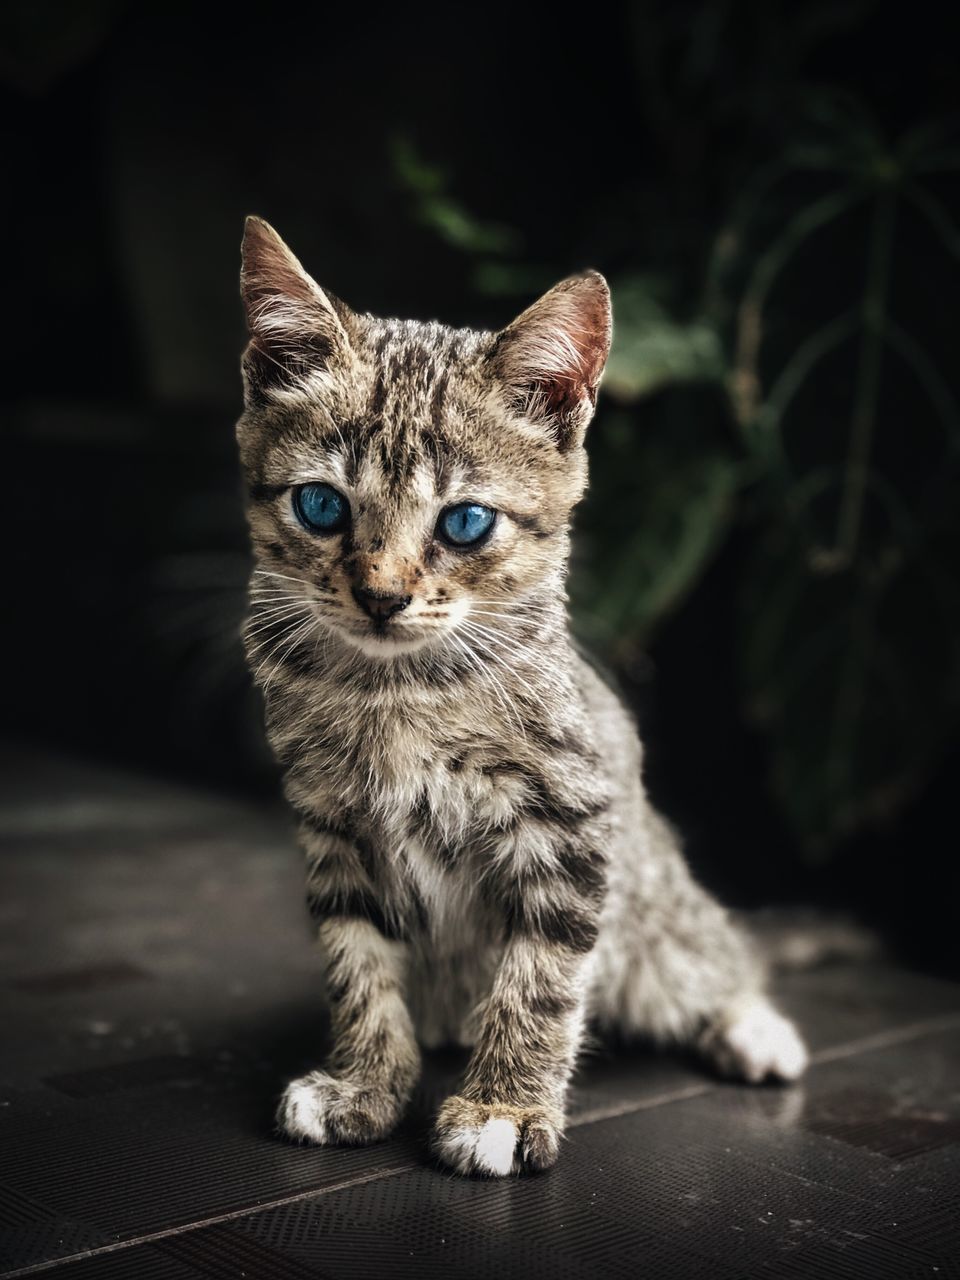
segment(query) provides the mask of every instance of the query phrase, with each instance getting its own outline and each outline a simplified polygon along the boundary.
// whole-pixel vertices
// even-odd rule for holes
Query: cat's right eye
[[[335,533],[349,524],[350,512],[348,500],[330,485],[323,483],[310,483],[294,488],[292,501],[294,512],[302,526],[312,533]]]

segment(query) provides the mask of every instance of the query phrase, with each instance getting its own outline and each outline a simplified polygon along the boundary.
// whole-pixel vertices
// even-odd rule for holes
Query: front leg
[[[336,834],[310,832],[303,834],[308,856],[308,904],[318,923],[318,940],[326,958],[333,1044],[326,1066],[290,1083],[282,1096],[278,1112],[279,1125],[290,1138],[321,1144],[364,1144],[386,1137],[397,1124],[419,1074],[420,1057],[403,993],[406,946],[396,938],[364,883],[355,848]]]
[[[513,885],[504,955],[482,1012],[479,1035],[461,1092],[444,1103],[434,1124],[433,1149],[440,1159],[460,1173],[502,1176],[523,1170],[542,1170],[555,1163],[564,1127],[566,1090],[583,1034],[588,957],[596,939],[602,876],[595,852],[565,849],[539,866],[538,873]]]

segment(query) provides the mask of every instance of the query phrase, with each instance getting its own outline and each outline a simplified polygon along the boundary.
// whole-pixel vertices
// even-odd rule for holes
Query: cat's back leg
[[[607,906],[597,947],[590,1006],[596,1025],[626,1037],[646,1036],[660,1042],[694,1047],[722,1074],[755,1082],[771,1079],[789,1081],[799,1078],[807,1064],[807,1052],[795,1026],[776,1009],[765,992],[766,972],[747,936],[734,924],[725,910],[691,878],[673,830],[650,806],[639,783],[618,823]]]

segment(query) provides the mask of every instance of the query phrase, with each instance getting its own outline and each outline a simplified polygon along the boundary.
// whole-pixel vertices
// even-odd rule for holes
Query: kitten
[[[641,784],[641,749],[631,717],[570,641],[565,606],[569,521],[587,481],[584,439],[612,335],[608,288],[595,271],[565,279],[498,334],[362,316],[316,285],[269,225],[251,217],[246,223],[241,280],[250,338],[243,360],[245,408],[237,428],[256,560],[245,640],[306,861],[308,902],[326,964],[334,1046],[326,1066],[288,1085],[279,1109],[280,1126],[292,1137],[316,1143],[365,1143],[385,1137],[396,1125],[419,1074],[419,1043],[473,1046],[465,1081],[436,1116],[432,1149],[457,1172],[501,1175],[553,1165],[563,1131],[565,1095],[585,1025],[697,1047],[719,1071],[753,1081],[797,1078],[807,1055],[794,1027],[764,997],[761,965],[723,910],[692,881],[670,827],[650,806]]]

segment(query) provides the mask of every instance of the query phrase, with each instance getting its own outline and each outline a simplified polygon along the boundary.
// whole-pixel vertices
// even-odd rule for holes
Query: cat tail
[[[738,922],[750,936],[765,962],[772,968],[783,971],[808,970],[828,963],[864,961],[880,957],[884,950],[881,936],[847,915],[805,907],[771,907],[763,909],[736,913]]]

